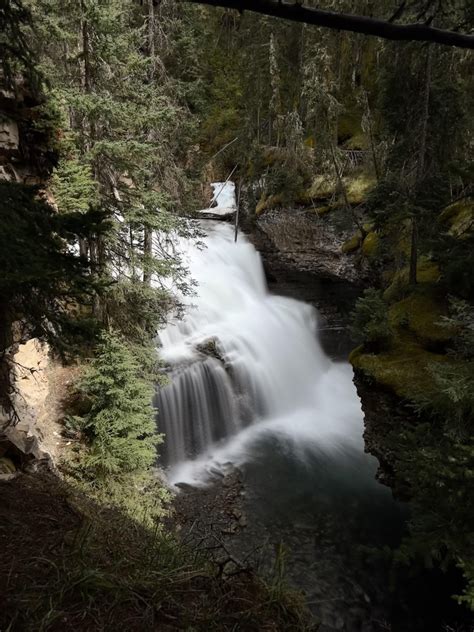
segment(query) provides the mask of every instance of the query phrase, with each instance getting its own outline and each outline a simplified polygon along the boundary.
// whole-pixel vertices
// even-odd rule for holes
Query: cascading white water
[[[284,438],[301,459],[310,450],[334,454],[363,450],[361,431],[362,421],[360,406],[352,381],[351,368],[346,364],[332,362],[326,357],[317,341],[317,313],[311,306],[292,299],[272,295],[268,292],[261,260],[254,247],[241,235],[235,244],[232,226],[217,222],[205,222],[203,226],[207,234],[204,249],[190,243],[183,245],[185,259],[189,266],[191,275],[198,282],[197,295],[183,300],[188,304],[184,319],[168,325],[159,335],[161,344],[160,355],[170,366],[170,383],[158,391],[156,401],[159,429],[166,434],[164,459],[170,467],[170,481],[205,482],[207,471],[224,462],[242,463],[248,458],[254,442],[265,433]]]

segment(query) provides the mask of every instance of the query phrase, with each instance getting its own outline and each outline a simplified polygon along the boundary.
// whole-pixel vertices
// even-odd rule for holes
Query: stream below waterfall
[[[287,574],[291,582],[305,592],[308,604],[321,622],[320,632],[339,630],[425,630],[438,628],[409,626],[403,616],[400,626],[389,627],[397,617],[387,601],[389,577],[383,561],[370,553],[376,547],[397,545],[404,527],[405,510],[375,478],[377,461],[364,452],[362,412],[349,363],[328,358],[318,342],[318,313],[307,303],[269,293],[259,254],[243,234],[235,244],[232,226],[222,222],[206,221],[201,224],[206,233],[204,248],[191,243],[183,244],[183,256],[197,285],[195,296],[181,298],[187,306],[184,318],[174,321],[159,333],[161,357],[168,367],[169,384],[159,389],[156,396],[159,430],[165,433],[162,455],[170,483],[203,487],[213,483],[233,467],[241,470],[245,486],[245,511],[248,523],[237,544],[241,553],[260,545],[260,565],[264,572],[270,573],[277,547],[283,546]]]

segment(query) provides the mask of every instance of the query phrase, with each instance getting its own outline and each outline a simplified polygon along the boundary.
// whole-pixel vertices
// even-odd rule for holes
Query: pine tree
[[[156,433],[155,412],[152,405],[153,387],[150,381],[144,374],[143,367],[127,345],[114,333],[104,333],[91,366],[78,385],[79,391],[89,405],[89,410],[83,417],[77,416],[72,420],[81,426],[89,439],[89,450],[82,463],[86,470],[100,477],[146,470],[153,464],[156,458],[155,446],[161,441],[161,437]]]
[[[30,0],[36,22],[36,44],[43,70],[51,85],[50,98],[62,112],[64,127],[60,143],[61,161],[52,178],[52,187],[60,212],[93,208],[109,221],[110,229],[107,234],[91,234],[87,242],[80,242],[80,251],[109,286],[108,292],[95,302],[94,313],[105,325],[120,329],[129,319],[117,318],[115,291],[121,298],[131,287],[130,282],[150,286],[152,276],[158,282],[165,277],[184,288],[185,271],[177,255],[166,249],[165,244],[170,234],[189,233],[188,224],[176,213],[186,200],[190,185],[184,169],[187,159],[187,146],[192,130],[192,118],[181,93],[180,81],[171,76],[157,52],[165,58],[170,39],[161,35],[167,24],[176,29],[165,5],[158,15],[151,15],[136,4],[124,0],[71,2],[67,0]],[[155,325],[163,319],[168,303],[160,287],[152,304],[157,312],[148,314],[147,323],[155,316]],[[134,300],[144,297],[143,309],[150,303],[151,288],[142,292],[133,291]],[[144,335],[153,334],[148,325],[144,323]]]

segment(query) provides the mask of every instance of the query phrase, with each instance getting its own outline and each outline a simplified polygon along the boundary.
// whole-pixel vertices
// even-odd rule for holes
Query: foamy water
[[[352,380],[352,371],[348,363],[333,363],[323,352],[317,340],[317,314],[315,309],[303,302],[269,294],[260,256],[243,235],[235,244],[232,226],[217,222],[209,222],[204,225],[207,235],[204,249],[183,242],[182,249],[192,277],[198,282],[197,295],[183,300],[188,305],[184,319],[173,323],[160,332],[161,356],[170,366],[170,384],[158,391],[156,401],[159,429],[166,434],[164,457],[172,484],[181,481],[204,485],[216,469],[225,469],[228,463],[240,465],[252,458],[254,445],[263,439],[273,436],[299,459],[318,452],[339,460],[363,451],[362,428],[362,411]]]

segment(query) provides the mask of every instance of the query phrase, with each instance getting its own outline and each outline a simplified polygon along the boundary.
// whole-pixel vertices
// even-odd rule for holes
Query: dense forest
[[[252,13],[173,0],[3,0],[0,4],[1,89],[0,94],[0,402],[0,470],[8,480],[0,482],[0,520],[17,527],[20,568],[11,571],[15,550],[6,530],[0,572],[7,580],[0,598],[0,628],[7,630],[282,630],[313,629],[303,598],[284,586],[280,565],[271,581],[245,571],[226,581],[209,560],[178,541],[168,524],[175,502],[156,458],[165,437],[152,401],[156,388],[169,383],[166,363],[157,351],[157,331],[183,315],[199,289],[177,244],[187,241],[201,246],[205,235],[195,210],[211,207],[210,183],[235,182],[241,229],[252,235],[261,220],[303,211],[319,230],[345,236],[337,255],[356,271],[357,296],[347,325],[354,345],[349,358],[367,419],[373,392],[389,399],[398,422],[381,426],[371,448],[395,497],[409,507],[407,530],[399,544],[383,554],[389,557],[394,585],[407,569],[415,576],[429,569],[455,577],[452,602],[459,605],[459,627],[438,627],[442,630],[468,630],[474,608],[474,68],[472,49],[423,41],[396,41]],[[22,427],[22,407],[18,390],[19,348],[33,338],[47,344],[51,361],[68,373],[58,395],[60,432],[69,445],[31,474],[33,458],[13,443],[8,428]],[[473,34],[474,6],[467,0],[379,0],[309,0],[307,7],[377,19],[392,24],[421,23],[451,32]],[[69,552],[41,527],[41,506],[78,532]],[[36,526],[46,548],[34,550],[28,531]],[[397,626],[359,629],[425,630]]]

